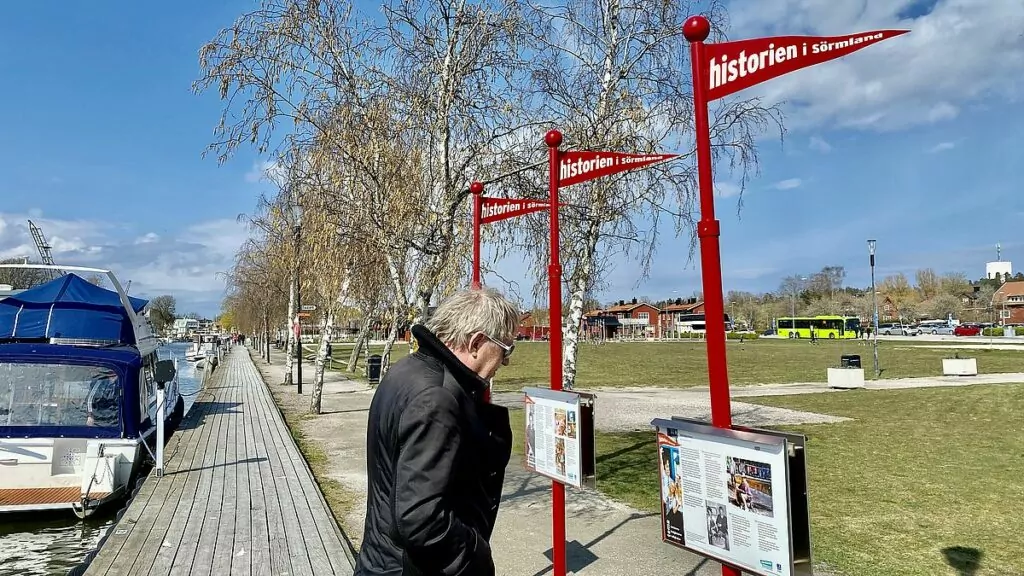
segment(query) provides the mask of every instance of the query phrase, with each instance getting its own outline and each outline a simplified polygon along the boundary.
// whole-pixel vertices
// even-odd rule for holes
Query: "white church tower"
[[[997,243],[997,257],[996,261],[991,261],[986,263],[986,279],[995,279],[997,274],[1005,281],[1007,279],[1012,276],[1012,263],[1008,261],[1001,261],[1001,245]]]

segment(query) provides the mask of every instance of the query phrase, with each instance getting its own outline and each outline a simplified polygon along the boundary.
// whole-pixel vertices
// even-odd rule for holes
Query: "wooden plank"
[[[276,497],[280,507],[283,524],[281,535],[287,544],[288,558],[292,574],[314,574],[307,552],[305,540],[292,497],[292,492],[296,487],[293,479],[288,473],[289,469],[286,465],[298,451],[289,435],[287,443],[281,438],[275,418],[281,420],[281,415],[270,410],[269,392],[264,388],[257,389],[256,400],[253,405],[263,426],[265,440],[271,465],[271,471],[275,486]],[[258,376],[254,368],[245,375],[246,382],[255,389]]]
[[[308,470],[307,464],[299,451],[293,448],[289,457],[283,465],[290,484],[296,489],[289,492],[292,507],[298,518],[299,525],[309,528],[304,536],[305,550],[313,572],[317,574],[335,572],[323,542],[322,529],[333,524],[333,519],[317,500],[315,505],[311,505],[308,496],[308,492],[318,490]],[[287,426],[268,391],[264,390],[263,395],[267,410],[271,417],[267,419],[275,425],[278,438],[284,443],[290,442],[291,438]]]
[[[311,576],[315,574],[352,575],[352,560],[338,528],[267,387],[245,349],[238,346],[206,383],[205,395],[190,412],[168,459],[163,479],[149,478],[87,571],[88,576],[109,574],[190,575],[270,575]]]
[[[222,478],[220,483],[222,492],[221,510],[215,542],[211,552],[215,551],[211,568],[211,573],[219,576],[231,572],[232,556],[237,552],[235,542],[236,516],[241,515],[248,516],[248,507],[244,510],[237,510],[238,504],[235,479],[239,468],[246,470],[245,458],[239,459],[235,443],[237,439],[237,429],[240,423],[238,416],[245,413],[237,377],[238,363],[233,361],[227,368],[225,387],[229,390],[231,403],[237,403],[237,407],[221,415],[225,420],[227,432],[224,444],[223,460],[221,467]]]
[[[208,508],[213,479],[213,472],[217,456],[215,448],[218,443],[224,427],[224,420],[218,417],[223,405],[223,391],[218,388],[224,374],[215,374],[206,384],[210,393],[210,412],[203,424],[210,429],[199,450],[203,453],[203,461],[200,469],[195,498],[179,542],[175,557],[168,575],[183,576],[190,573],[197,550],[201,533],[210,516]]]
[[[214,427],[211,422],[207,421],[197,428],[198,438],[191,442],[192,456],[189,460],[183,459],[180,466],[173,471],[173,475],[184,477],[184,484],[172,518],[166,529],[166,537],[169,542],[178,543],[183,541],[184,531],[196,501],[196,495],[206,454],[205,449]],[[160,548],[155,557],[149,572],[153,576],[167,576],[179,550],[179,545]],[[200,408],[204,418],[208,415],[213,403],[203,401],[192,409]]]
[[[169,544],[178,542],[175,538],[169,537],[168,532],[171,523],[179,508],[188,475],[181,470],[187,470],[194,458],[200,442],[190,442],[185,450],[179,451],[176,458],[166,464],[164,477],[155,481],[170,486],[160,509],[155,513],[149,534],[143,539],[140,533],[135,536],[135,541],[142,540],[135,558],[143,560],[145,566],[162,554],[172,553],[177,547]],[[135,560],[123,554],[117,561],[123,565],[133,565]],[[205,414],[209,406],[204,404],[197,407]]]
[[[287,541],[283,536],[285,532],[285,521],[278,494],[277,467],[280,459],[276,447],[267,433],[268,426],[265,416],[259,406],[260,400],[260,391],[250,384],[246,388],[250,394],[250,414],[254,421],[253,431],[255,442],[260,452],[267,458],[259,463],[258,482],[251,483],[260,493],[264,494],[264,508],[266,515],[269,544],[267,551],[270,569],[273,574],[282,574],[291,571],[291,559],[288,548]],[[255,366],[249,361],[249,365],[255,372]]]
[[[241,363],[236,362],[232,364],[233,371],[231,375],[232,380],[239,388],[238,393],[241,412],[234,423],[236,437],[234,439],[235,457],[247,464],[234,466],[235,477],[233,494],[237,497],[234,532],[234,546],[229,571],[233,575],[247,575],[252,573],[252,562],[255,551],[252,542],[252,525],[254,516],[259,517],[259,513],[253,505],[250,493],[250,477],[257,473],[259,457],[249,439],[251,432],[251,406],[247,387],[241,384],[239,373]]]
[[[227,437],[230,427],[225,412],[232,407],[234,395],[227,379],[225,370],[216,384],[215,390],[218,394],[218,406],[215,410],[218,423],[218,432],[215,443],[207,448],[214,453],[214,461],[212,466],[203,473],[211,477],[210,490],[208,496],[205,516],[199,536],[190,574],[196,576],[211,574],[217,546],[217,538],[221,521],[221,515],[225,512],[223,506],[224,484],[227,444]]]
[[[154,475],[145,479],[139,492],[132,500],[120,521],[111,528],[112,532],[95,558],[90,564],[86,573],[90,576],[119,573],[112,567],[116,564],[120,565],[122,557],[129,558],[134,553],[137,557],[137,549],[133,547],[125,548],[128,541],[147,537],[150,527],[146,519],[162,502],[153,498],[158,482]],[[169,470],[176,455],[182,446],[188,446],[192,443],[193,429],[181,430],[172,436],[179,439],[174,443],[174,450],[166,460],[165,471]],[[181,425],[186,426],[202,417],[202,409],[191,412]]]

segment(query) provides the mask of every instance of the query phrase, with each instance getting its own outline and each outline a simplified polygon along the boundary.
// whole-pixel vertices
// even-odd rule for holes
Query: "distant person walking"
[[[514,336],[519,320],[519,311],[496,290],[461,290],[442,302],[425,326],[415,325],[411,331],[418,344],[417,351],[394,364],[381,381],[371,403],[367,428],[367,509],[362,545],[355,570],[355,576],[495,576],[495,569],[489,542],[496,518],[506,466],[510,459],[512,440],[508,409],[484,401],[489,381],[502,366],[507,365],[514,348]]]

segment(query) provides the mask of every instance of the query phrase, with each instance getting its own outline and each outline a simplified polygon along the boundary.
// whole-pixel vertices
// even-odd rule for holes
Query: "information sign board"
[[[576,488],[593,487],[596,460],[594,446],[593,407],[593,395],[537,388],[525,388],[525,438],[524,465],[529,470]]]
[[[658,455],[661,485],[662,519],[662,537],[664,541],[760,576],[795,576],[808,573],[810,562],[796,559],[794,554],[793,511],[790,487],[790,448],[786,437],[747,430],[723,429],[699,422],[679,419],[658,419],[651,422],[657,431]],[[802,525],[807,519],[797,514],[795,520]]]

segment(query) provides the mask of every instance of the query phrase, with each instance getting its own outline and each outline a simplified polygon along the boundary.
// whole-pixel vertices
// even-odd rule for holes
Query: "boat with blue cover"
[[[1,264],[0,268],[45,268],[61,275],[48,282],[0,299],[0,512],[22,512],[47,509],[70,509],[81,518],[128,494],[156,442],[157,418],[163,419],[167,437],[182,421],[184,405],[176,380],[165,384],[165,405],[158,409],[156,374],[159,343],[145,314],[148,301],[128,296],[112,272],[93,268],[23,264]],[[92,284],[78,274],[101,274],[114,290]]]

